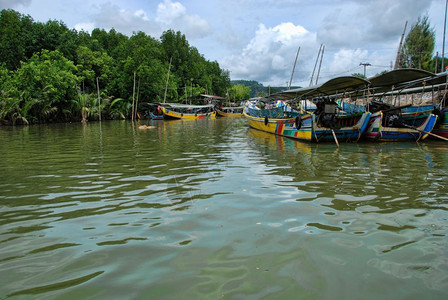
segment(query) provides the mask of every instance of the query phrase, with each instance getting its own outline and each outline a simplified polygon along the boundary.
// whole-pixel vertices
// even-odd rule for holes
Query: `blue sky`
[[[69,1],[47,0],[0,0],[0,9],[10,8],[31,16],[36,21],[45,22],[50,19],[63,21],[68,27],[90,31],[94,28],[114,29],[129,36],[134,32],[141,31],[158,39],[166,29],[178,30],[185,34],[191,46],[195,46],[206,59],[219,62],[221,67],[230,71],[231,79],[257,80],[265,85],[285,86],[289,81],[297,50],[301,47],[292,85],[308,86],[320,45],[324,43],[325,47],[319,82],[327,80],[333,77],[364,72],[360,63],[370,63],[366,75],[371,76],[388,69],[395,60],[398,44],[407,20],[409,30],[419,17],[428,14],[431,26],[436,30],[436,51],[442,52],[443,26],[446,0],[247,0],[73,0]]]

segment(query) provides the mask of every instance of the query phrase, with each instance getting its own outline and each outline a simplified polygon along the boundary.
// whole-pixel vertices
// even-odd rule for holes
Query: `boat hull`
[[[334,141],[334,133],[339,141],[357,141],[366,129],[370,118],[371,113],[361,113],[356,123],[352,126],[339,127],[334,129],[318,126],[318,123],[314,114],[309,114],[300,116],[300,127],[296,118],[274,119],[255,117],[244,112],[244,116],[247,118],[250,127],[267,132],[287,137],[311,142]]]
[[[442,115],[439,117],[441,117],[440,124],[433,129],[432,133],[433,133],[436,135],[443,137],[448,138],[448,107],[445,107],[441,112]],[[437,138],[435,137],[430,137],[433,138]]]
[[[229,113],[222,111],[218,109],[217,111],[216,109],[217,116],[222,117],[234,118],[235,117],[242,117],[243,115],[243,113],[242,112],[238,113]]]
[[[177,112],[169,108],[165,107],[161,107],[162,112],[165,117],[173,119],[189,119],[193,120],[206,119],[215,119],[216,117],[216,111],[205,113],[196,114],[182,113]]]
[[[383,114],[381,111],[373,114],[370,120],[369,126],[365,134],[366,138],[375,141],[380,141],[384,142],[393,141],[417,141],[426,139],[434,127],[437,119],[437,115],[429,114],[424,122],[419,126],[414,128],[400,127],[391,127],[383,126]]]
[[[150,115],[152,120],[162,120],[164,119],[164,115],[163,114],[161,115],[157,115],[151,112]]]

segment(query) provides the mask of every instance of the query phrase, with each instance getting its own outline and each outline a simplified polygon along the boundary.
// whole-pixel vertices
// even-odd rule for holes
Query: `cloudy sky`
[[[206,59],[219,62],[221,67],[230,71],[231,79],[255,80],[267,85],[284,86],[289,82],[297,51],[301,47],[294,75],[293,85],[308,86],[321,43],[325,46],[319,82],[338,76],[365,72],[360,63],[371,63],[365,70],[368,77],[390,68],[394,61],[404,25],[408,21],[407,32],[418,17],[427,14],[431,25],[436,30],[436,51],[442,52],[445,0],[205,0],[72,0],[68,1],[54,0],[0,0],[0,9],[10,8],[30,16],[36,21],[46,22],[50,19],[63,21],[69,28],[90,31],[94,28],[114,29],[129,36],[134,32],[141,31],[158,39],[166,29],[178,30],[185,34],[191,46],[195,46]]]

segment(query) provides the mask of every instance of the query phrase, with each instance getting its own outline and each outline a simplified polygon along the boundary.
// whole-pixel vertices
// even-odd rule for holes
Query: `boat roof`
[[[192,105],[188,104],[170,103],[160,103],[159,105],[161,106],[175,108],[203,108],[214,107],[214,105],[213,104],[201,105]]]
[[[418,69],[407,68],[403,69],[399,69],[390,71],[371,78],[369,78],[370,83],[370,88],[372,88],[374,93],[387,92],[401,89],[401,90],[410,88],[436,84],[428,82],[428,80],[432,80],[437,75],[431,72]]]
[[[443,73],[434,74],[435,76],[431,78],[426,79],[425,81],[426,85],[434,85],[447,84],[448,76],[448,72],[441,72]]]
[[[435,74],[431,72],[423,70],[410,68],[406,68],[402,69],[398,69],[387,72],[370,78],[368,80],[370,83],[371,87],[393,86],[394,85],[405,83],[429,77],[435,76]]]
[[[346,93],[350,93],[354,96],[364,94],[369,88],[372,93],[384,93],[396,90],[401,90],[413,88],[421,88],[443,84],[448,82],[448,72],[440,73],[436,74],[428,71],[411,68],[403,68],[394,70],[366,79],[354,76],[342,76],[331,79],[321,84],[308,87],[287,90],[279,92],[267,97],[266,101],[273,100],[288,100],[298,98],[311,98],[319,96],[323,96],[336,95]]]
[[[308,97],[310,98],[325,95],[330,95],[353,91],[366,88],[369,84],[368,80],[355,76],[341,76],[329,80],[322,84],[302,88],[294,89],[287,90],[276,93],[268,97],[274,100],[279,99],[286,100],[295,98]]]

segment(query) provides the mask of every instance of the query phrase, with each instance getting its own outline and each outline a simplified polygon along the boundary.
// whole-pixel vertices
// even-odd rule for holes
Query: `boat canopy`
[[[312,98],[320,96],[340,95],[345,93],[349,93],[353,96],[363,95],[367,92],[370,94],[378,94],[393,91],[414,88],[418,88],[423,89],[430,86],[439,86],[448,82],[448,72],[436,74],[428,71],[410,68],[393,70],[367,79],[354,76],[345,76],[333,78],[322,84],[308,87],[287,90],[279,92],[267,97],[267,100],[287,100],[301,98]]]
[[[325,96],[343,93],[348,92],[352,92],[356,90],[365,89],[369,85],[369,81],[359,77],[353,76],[344,76],[331,79],[326,82],[322,84],[308,87],[286,90],[272,95],[268,97],[274,100],[287,100],[297,98],[302,98],[304,97],[311,98],[319,96]]]
[[[435,76],[431,78],[429,78],[425,80],[426,86],[430,85],[434,85],[447,84],[448,76],[448,72],[445,72],[441,73],[435,74]]]
[[[384,73],[374,77],[369,78],[370,84],[370,88],[372,88],[375,93],[393,90],[396,89],[401,89],[419,86],[425,85],[428,83],[425,81],[435,77],[436,74],[423,70],[410,68],[406,68],[404,69],[399,69]]]

